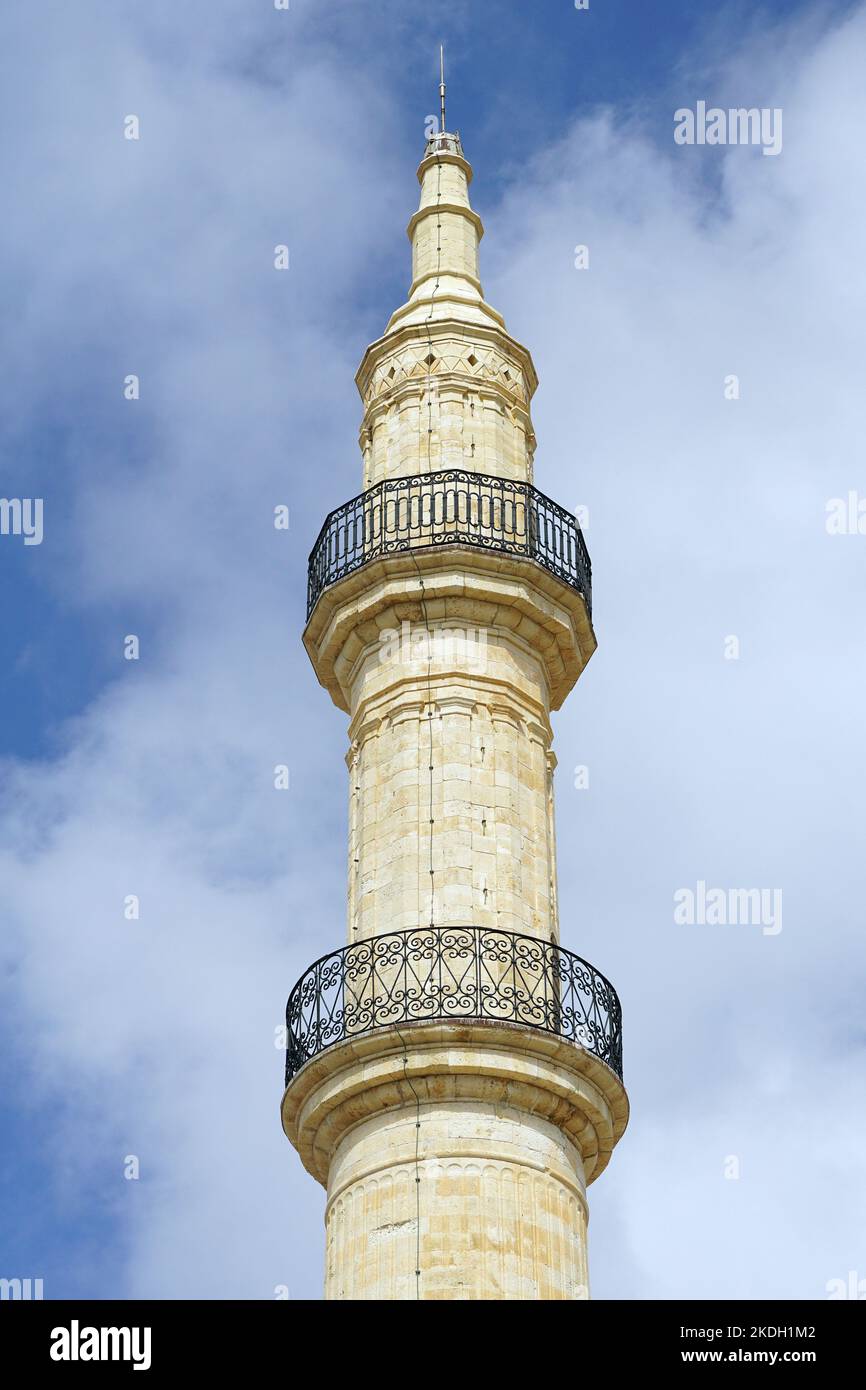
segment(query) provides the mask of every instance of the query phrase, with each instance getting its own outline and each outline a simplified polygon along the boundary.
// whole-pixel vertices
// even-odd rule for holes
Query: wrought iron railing
[[[581,593],[591,616],[591,563],[582,533],[574,516],[527,483],[454,469],[381,481],[328,515],[309,558],[307,614],[308,619],[323,589],[380,556],[417,548],[462,545],[529,557]]]
[[[325,955],[307,970],[290,993],[287,1008],[286,1083],[311,1058],[331,1046],[372,1030],[438,1020],[466,1021],[491,1020],[521,1025],[553,1034],[590,1051],[622,1078],[622,1040],[620,1003],[611,983],[586,961],[555,944],[533,937],[477,927],[434,927],[382,934]]]

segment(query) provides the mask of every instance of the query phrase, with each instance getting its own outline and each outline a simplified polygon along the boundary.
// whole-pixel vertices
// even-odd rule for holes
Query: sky
[[[866,1279],[864,942],[864,534],[828,532],[828,502],[866,495],[863,370],[866,4],[614,0],[425,4],[410,0],[293,0],[286,12],[263,0],[11,5],[0,14],[2,126],[0,494],[44,499],[43,543],[0,534],[2,715],[0,722],[0,1276],[43,1278],[46,1298],[257,1298],[322,1296],[324,1195],[287,1144],[279,1123],[283,1057],[274,1040],[293,981],[345,935],[346,720],[319,687],[301,644],[307,555],[326,513],[361,489],[355,367],[409,287],[408,219],[415,207],[425,119],[436,107],[438,43],[446,43],[450,114],[474,168],[485,294],[536,361],[536,485],[565,506],[586,509],[598,651],[555,722],[561,940],[612,979],[622,1000],[630,1127],[589,1198],[592,1295],[602,1298],[826,1298],[834,1280]],[[781,109],[783,150],[675,144],[674,111],[699,103]],[[781,928],[677,922],[674,895],[699,884],[781,893]],[[290,246],[290,271],[274,272],[273,247]],[[140,399],[123,398],[127,375],[140,377]],[[287,792],[272,784],[279,763],[291,768]],[[139,116],[140,139],[123,138],[127,115]],[[123,658],[127,635],[139,637],[139,660]],[[279,504],[290,509],[288,532],[272,525]],[[589,246],[589,269],[575,268],[575,246]]]

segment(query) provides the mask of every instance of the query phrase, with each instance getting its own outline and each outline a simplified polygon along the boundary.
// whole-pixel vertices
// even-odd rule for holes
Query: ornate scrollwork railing
[[[309,968],[294,987],[287,1003],[286,1083],[311,1058],[331,1046],[371,1030],[428,1021],[461,1021],[494,1020],[546,1031],[587,1049],[622,1077],[621,1008],[612,984],[586,961],[555,944],[534,937],[475,927],[433,927],[380,935],[327,954]]]
[[[384,480],[328,514],[309,559],[307,613],[308,619],[323,589],[380,556],[425,547],[468,545],[531,558],[582,594],[591,616],[591,562],[577,519],[528,483],[452,469],[409,477]]]

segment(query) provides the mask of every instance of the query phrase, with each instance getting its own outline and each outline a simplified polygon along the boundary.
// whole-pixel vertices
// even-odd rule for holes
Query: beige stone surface
[[[548,1123],[515,1109],[456,1102],[421,1107],[417,1115],[423,1144],[418,1162],[414,1159],[416,1112],[404,1109],[360,1125],[340,1147],[334,1160],[326,1218],[326,1298],[384,1299],[417,1297],[428,1299],[577,1299],[589,1296],[585,1241],[586,1211],[583,1180],[576,1150]]]
[[[372,1032],[323,1053],[305,1066],[288,1089],[283,1104],[283,1125],[310,1172],[328,1187],[326,1297],[365,1299],[415,1298],[416,1294],[425,1299],[581,1299],[589,1296],[586,1250],[586,1186],[601,1173],[628,1119],[626,1092],[611,1070],[583,1049],[545,1033],[516,1026],[480,1022],[472,1024],[415,1024]]]
[[[452,628],[486,631],[488,641],[511,641],[515,652],[532,653],[544,675],[544,708],[557,710],[570,692],[597,646],[582,596],[530,559],[451,545],[440,550],[397,553],[373,560],[322,592],[303,637],[318,678],[338,707],[354,715],[363,690],[356,675],[379,661],[383,631],[398,631],[404,619],[421,628],[443,621]]]
[[[433,522],[412,551],[373,557],[320,595],[303,638],[320,682],[349,717],[348,942],[361,943],[385,933],[435,927],[499,929],[547,942],[559,940],[551,711],[561,706],[596,647],[583,596],[531,559],[453,543],[438,546]],[[428,1022],[369,1029],[370,1005],[400,985],[394,965],[347,980],[344,999],[367,1029],[308,1060],[286,1089],[283,1125],[309,1171],[326,1186],[326,1297],[341,1299],[580,1299],[588,1297],[586,1187],[601,1173],[626,1125],[629,1106],[620,1080],[589,1051],[536,1028],[485,1021]],[[502,316],[483,300],[477,250],[483,229],[469,202],[470,169],[451,136],[419,166],[420,206],[409,222],[413,276],[407,300],[365,354],[356,378],[362,401],[363,486],[449,468],[531,483],[535,443],[529,407],[537,382],[530,354],[507,333]],[[543,992],[557,988],[541,974]]]
[[[529,352],[506,332],[502,317],[484,301],[478,270],[478,246],[483,230],[479,216],[471,209],[468,190],[472,170],[462,157],[447,155],[425,159],[419,169],[421,192],[419,209],[410,221],[408,231],[412,243],[413,279],[407,303],[394,313],[382,338],[368,348],[356,378],[365,408],[360,432],[365,488],[383,479],[452,467],[532,482],[535,438],[528,406],[538,382]]]

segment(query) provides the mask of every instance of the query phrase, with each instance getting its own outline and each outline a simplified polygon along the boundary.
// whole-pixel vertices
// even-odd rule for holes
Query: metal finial
[[[445,102],[446,88],[444,74],[444,46],[440,44],[440,82],[439,86],[440,106],[440,131],[445,133],[446,127],[446,107]]]

